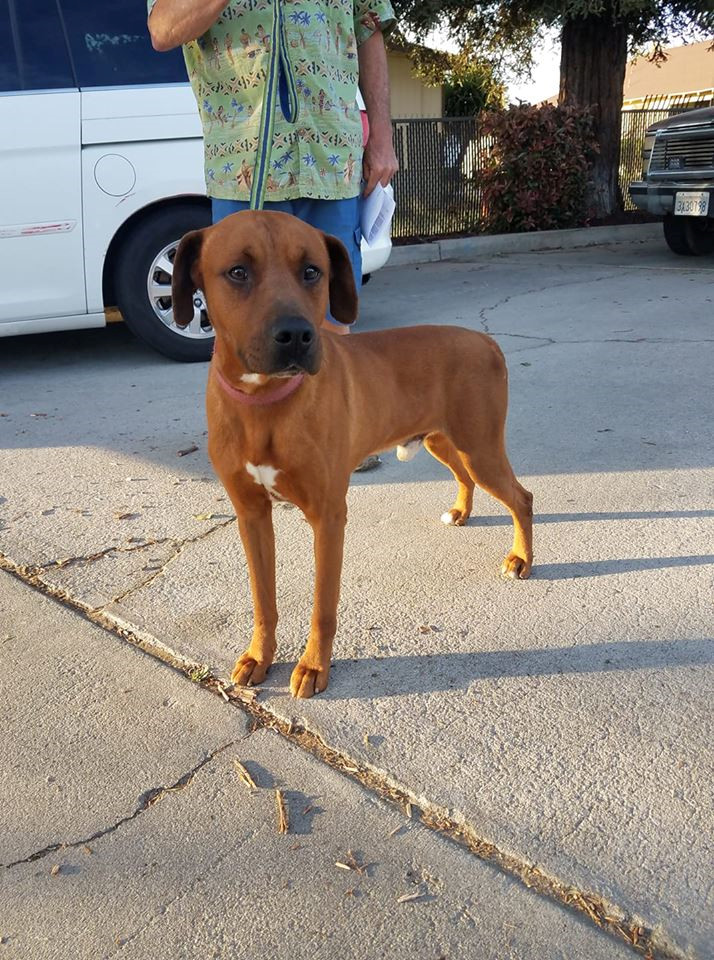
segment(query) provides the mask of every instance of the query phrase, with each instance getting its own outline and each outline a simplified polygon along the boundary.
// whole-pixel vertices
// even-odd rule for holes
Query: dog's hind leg
[[[448,525],[463,526],[470,515],[472,508],[474,483],[458,451],[450,439],[442,433],[435,432],[427,435],[423,443],[433,457],[448,467],[456,479],[458,486],[457,496],[452,508],[441,515],[442,522]]]
[[[501,569],[503,575],[513,579],[526,579],[530,574],[532,563],[532,510],[533,496],[517,480],[506,455],[501,438],[495,442],[475,445],[476,457],[463,450],[459,450],[471,478],[485,491],[501,502],[510,511],[514,525],[514,539],[512,549],[504,560]]]

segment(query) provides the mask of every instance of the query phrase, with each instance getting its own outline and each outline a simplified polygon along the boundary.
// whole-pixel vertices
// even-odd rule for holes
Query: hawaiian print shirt
[[[203,125],[207,194],[215,198],[249,200],[256,162],[263,100],[272,55],[271,35],[274,15],[281,16],[288,61],[299,105],[297,119],[293,124],[284,117],[279,97],[276,101],[272,142],[265,181],[265,200],[312,199],[345,199],[360,193],[363,132],[356,96],[358,80],[357,48],[378,29],[387,29],[395,22],[390,0],[230,0],[213,28],[183,48],[187,69]],[[148,0],[149,11],[156,0]]]

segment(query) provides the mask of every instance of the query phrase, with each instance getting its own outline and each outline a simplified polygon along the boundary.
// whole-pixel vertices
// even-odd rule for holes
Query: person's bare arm
[[[198,38],[214,24],[230,0],[157,0],[148,18],[148,27],[154,49],[160,52],[166,52]]]
[[[364,195],[370,194],[378,182],[386,186],[398,169],[398,163],[393,145],[392,128],[390,114],[390,92],[386,50],[382,32],[378,28],[358,49],[359,71],[359,84],[365,102],[369,124],[369,138],[364,152],[363,173],[366,183]]]

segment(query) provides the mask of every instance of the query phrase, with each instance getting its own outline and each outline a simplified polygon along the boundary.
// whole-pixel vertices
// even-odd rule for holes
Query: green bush
[[[597,150],[591,114],[575,108],[546,105],[536,107],[523,105],[482,114],[482,130],[492,142],[484,166],[478,175],[487,214],[487,229],[491,232],[519,232],[570,227],[585,224],[588,219],[589,162]]]
[[[450,57],[450,69],[444,79],[443,85],[444,103],[444,115],[448,117],[474,117],[486,109],[502,108],[505,101],[505,87],[497,76],[492,63],[487,60],[477,58],[469,47]]]

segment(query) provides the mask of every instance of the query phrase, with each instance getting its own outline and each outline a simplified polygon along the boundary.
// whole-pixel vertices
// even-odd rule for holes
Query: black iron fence
[[[476,174],[482,167],[489,148],[488,140],[481,131],[479,121],[473,118],[399,119],[393,122],[395,147],[401,168],[394,181],[397,204],[392,233],[395,240],[413,240],[485,232],[485,210]],[[631,181],[642,178],[642,152],[647,127],[654,122],[682,112],[692,107],[675,107],[671,109],[624,111],[622,121],[622,143],[619,175],[625,210],[634,210],[627,188]]]

